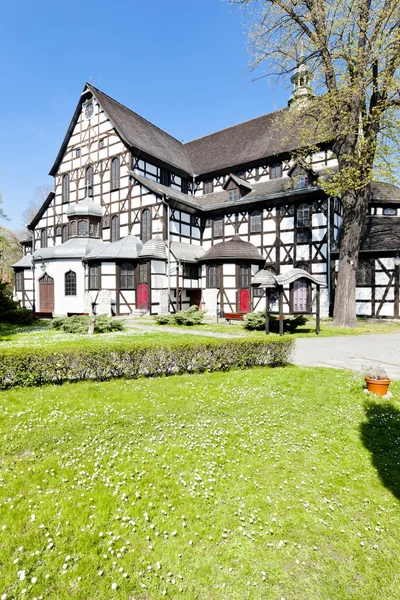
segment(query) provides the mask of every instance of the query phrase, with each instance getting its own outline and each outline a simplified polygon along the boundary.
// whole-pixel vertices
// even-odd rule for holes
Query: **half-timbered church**
[[[50,174],[54,177],[54,189],[29,225],[34,241],[25,243],[25,255],[15,266],[15,294],[21,305],[40,313],[57,315],[110,312],[115,315],[152,314],[183,309],[195,304],[215,315],[217,311],[242,314],[251,311],[277,308],[273,286],[278,280],[284,292],[284,311],[292,313],[313,313],[316,290],[321,284],[321,312],[327,316],[332,306],[341,222],[341,199],[326,196],[319,182],[337,165],[328,143],[321,143],[304,164],[295,163],[290,155],[296,148],[296,135],[285,135],[286,111],[296,110],[296,103],[306,101],[310,93],[306,69],[301,68],[293,75],[294,91],[286,109],[254,119],[184,144],[90,84],[85,86]],[[378,182],[372,186],[369,213],[362,237],[357,283],[357,314],[399,318],[399,271],[394,262],[400,231],[400,189]]]

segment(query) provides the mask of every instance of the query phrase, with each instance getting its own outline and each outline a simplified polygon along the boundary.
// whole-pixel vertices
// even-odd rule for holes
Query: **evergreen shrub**
[[[11,292],[7,283],[0,281],[0,322],[5,323],[24,325],[31,325],[34,321],[34,316],[32,311],[25,308],[20,308],[17,302],[13,300]]]
[[[265,329],[265,312],[253,312],[246,315],[244,320],[243,327],[248,330],[256,330],[260,331]],[[290,318],[286,318],[284,321],[284,330],[293,333],[297,328],[306,324],[308,318],[301,315]],[[270,319],[270,331],[274,332],[279,330],[279,319]]]
[[[66,333],[83,334],[87,334],[89,325],[89,316],[76,315],[71,317],[57,318],[53,319],[50,323],[51,327]],[[95,324],[94,333],[106,333],[114,331],[121,331],[123,328],[123,322],[119,320],[115,320],[105,315],[99,315],[95,317]]]
[[[206,311],[201,310],[199,311],[197,305],[192,305],[189,309],[180,311],[176,313],[156,315],[154,318],[159,325],[175,324],[187,326],[191,326],[199,324],[203,321],[204,315]]]
[[[277,338],[266,340],[216,340],[179,342],[165,346],[154,346],[147,342],[133,345],[108,343],[100,346],[68,349],[41,349],[11,348],[0,352],[0,389],[6,389],[18,386],[36,386],[48,383],[60,383],[67,381],[97,380],[101,381],[119,377],[134,378],[211,371],[224,371],[234,368],[247,368],[255,366],[279,366],[289,363],[294,346],[294,340],[289,338]]]

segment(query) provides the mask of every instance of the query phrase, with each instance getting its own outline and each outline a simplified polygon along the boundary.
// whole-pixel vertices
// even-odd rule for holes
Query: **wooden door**
[[[54,279],[45,273],[39,281],[39,296],[40,312],[54,312]]]
[[[149,296],[148,285],[144,283],[140,283],[138,287],[137,296],[137,308],[142,311],[148,311],[149,309]]]
[[[308,284],[304,281],[299,280],[294,282],[293,287],[293,312],[308,313]]]
[[[189,291],[190,303],[191,306],[195,305],[198,306],[199,310],[201,309],[201,290],[199,289],[193,289]]]
[[[250,294],[248,289],[242,289],[240,290],[239,301],[239,312],[242,313],[248,313],[250,309]]]

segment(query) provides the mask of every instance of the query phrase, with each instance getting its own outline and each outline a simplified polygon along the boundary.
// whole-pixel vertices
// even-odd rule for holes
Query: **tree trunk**
[[[340,326],[354,327],[357,326],[356,312],[356,274],[358,263],[358,256],[360,245],[361,232],[367,212],[370,193],[370,187],[369,185],[361,189],[349,191],[342,196],[343,210],[343,229],[340,242],[340,248],[337,283],[335,292],[334,313],[333,325]]]

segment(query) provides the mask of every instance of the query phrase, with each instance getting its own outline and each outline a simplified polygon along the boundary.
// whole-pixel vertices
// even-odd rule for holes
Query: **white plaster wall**
[[[84,311],[84,268],[80,258],[79,259],[63,260],[46,261],[46,271],[50,277],[54,278],[54,315],[65,315],[69,312],[75,312],[79,313]],[[65,296],[65,274],[70,270],[74,271],[77,276],[77,292],[76,296]],[[43,275],[43,271],[39,268],[35,268],[35,284],[36,310],[40,311],[39,280]]]

